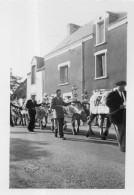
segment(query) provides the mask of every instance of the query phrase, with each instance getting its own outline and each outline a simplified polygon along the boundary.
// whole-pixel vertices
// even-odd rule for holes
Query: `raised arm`
[[[66,106],[71,105],[71,102],[66,103],[66,102],[63,101],[63,106]]]
[[[42,103],[38,104],[37,103],[36,99],[35,101],[35,106],[38,107],[42,105]]]

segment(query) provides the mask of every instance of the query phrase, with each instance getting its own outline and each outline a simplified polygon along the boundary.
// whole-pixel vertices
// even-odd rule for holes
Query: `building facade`
[[[124,12],[112,13],[114,12],[107,12],[89,23],[81,27],[77,25],[73,24],[69,24],[67,28],[69,34],[66,39],[61,42],[54,50],[44,57],[45,63],[45,80],[44,91],[49,94],[55,93],[55,90],[58,88],[62,90],[63,96],[70,95],[72,87],[75,85],[78,87],[78,95],[80,99],[85,88],[91,95],[93,90],[98,89],[109,89],[113,88],[118,80],[126,80],[127,54],[127,14]]]
[[[83,26],[79,26],[75,24],[67,24],[67,37],[54,49],[50,53],[46,55],[42,58],[35,56],[31,63],[31,72],[28,76],[27,81],[27,96],[29,99],[31,95],[35,95],[37,100],[41,100],[45,92],[49,95],[54,94],[57,88],[62,90],[63,97],[72,97],[72,88],[76,86],[79,100],[80,99],[81,101],[84,90],[88,91],[90,97],[92,95],[92,91],[98,89],[110,89],[114,87],[116,82],[120,80],[126,80],[127,62],[127,13],[123,12],[105,12],[105,13],[91,21],[87,24]]]
[[[122,15],[121,16],[117,14],[109,13],[107,16],[107,13],[104,17],[100,17],[94,22],[93,33],[93,38],[84,43],[83,47],[84,49],[83,55],[84,67],[84,87],[90,92],[96,89],[110,89],[114,87],[116,82],[120,80],[126,80],[127,57],[127,18],[126,14]],[[115,20],[110,21],[110,17],[111,17]],[[113,18],[113,15],[115,15],[115,18]]]
[[[36,99],[39,103],[40,100],[40,102],[42,101],[43,93],[43,89],[44,75],[43,77],[44,73],[44,58],[40,57],[34,56],[31,62],[31,72],[27,74],[27,99],[30,99],[32,94],[33,95],[34,95]]]

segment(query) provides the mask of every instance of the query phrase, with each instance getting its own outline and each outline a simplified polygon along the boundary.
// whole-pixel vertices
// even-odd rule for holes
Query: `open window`
[[[99,45],[103,44],[104,42],[105,44],[105,20],[101,20],[97,22],[96,25],[96,46]]]
[[[58,65],[59,75],[59,85],[62,85],[70,83],[69,82],[68,74],[68,70],[70,66],[70,62],[68,61],[66,62],[65,62],[61,64]]]
[[[107,76],[107,50],[104,50],[97,52],[93,55],[95,55],[95,79],[106,78]]]
[[[60,67],[60,84],[63,84],[68,82],[68,66],[62,66],[64,67]]]

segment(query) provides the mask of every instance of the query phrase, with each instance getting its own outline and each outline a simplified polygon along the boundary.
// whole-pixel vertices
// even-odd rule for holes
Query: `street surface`
[[[52,189],[121,189],[125,188],[125,154],[119,150],[114,130],[111,127],[109,136],[107,140],[101,140],[99,137],[99,132],[98,127],[94,127],[93,130],[96,135],[89,138],[85,137],[85,130],[89,127],[85,126],[80,126],[80,131],[79,135],[72,135],[69,125],[67,131],[65,131],[65,135],[66,141],[55,137],[49,126],[44,130],[41,130],[38,128],[35,129],[36,133],[29,133],[26,127],[17,126],[15,127],[11,127],[10,136],[10,188],[36,188],[41,189],[45,188]]]

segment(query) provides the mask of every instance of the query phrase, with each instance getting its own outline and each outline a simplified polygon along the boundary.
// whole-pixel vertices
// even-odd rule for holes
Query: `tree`
[[[22,77],[17,76],[13,75],[12,70],[11,68],[10,71],[10,95],[14,93],[17,88],[19,87],[22,82],[21,83]]]

